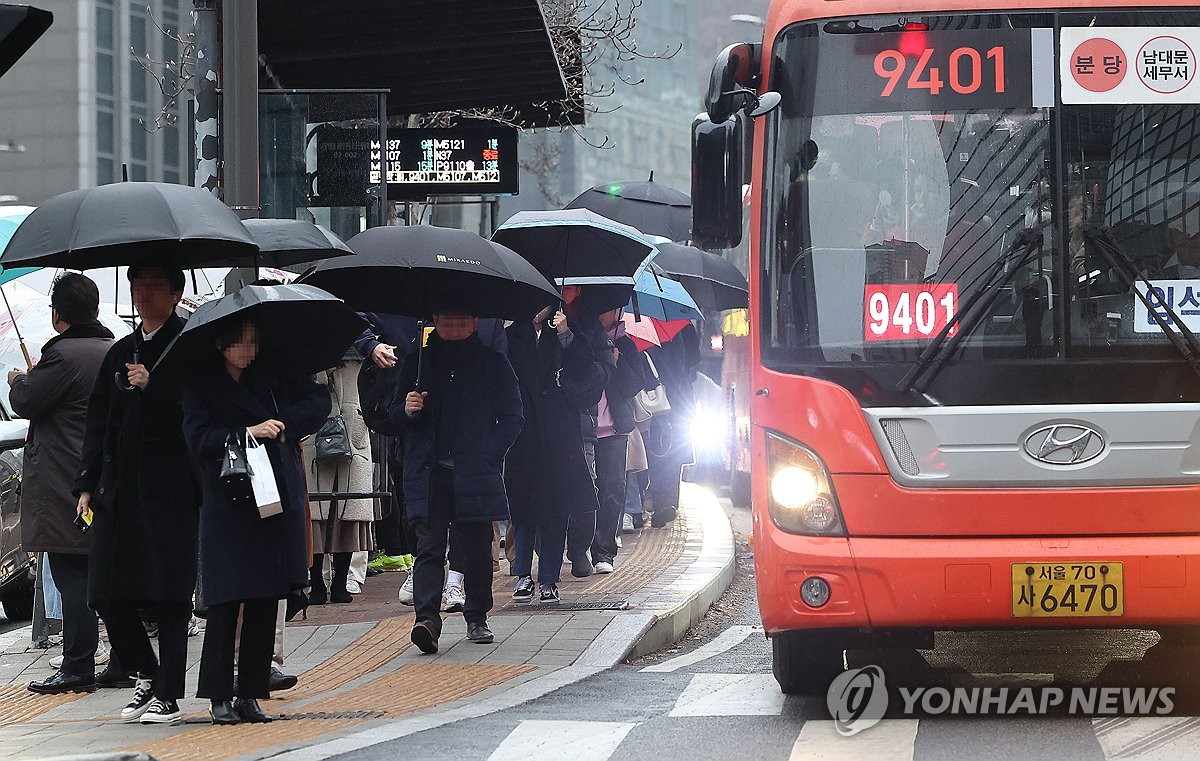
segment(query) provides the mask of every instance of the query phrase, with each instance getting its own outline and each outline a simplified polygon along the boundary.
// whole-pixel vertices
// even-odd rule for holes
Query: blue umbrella
[[[0,252],[6,247],[16,230],[28,215],[35,207],[0,207]],[[41,269],[40,267],[26,267],[6,268],[0,265],[0,285]],[[2,296],[17,335],[20,347],[27,365],[31,370],[33,364],[23,338],[20,333],[16,320],[8,303],[7,297],[0,288],[0,296]]]
[[[681,283],[665,276],[651,267],[644,270],[638,275],[634,288],[634,297],[636,308],[632,299],[627,308],[642,315],[668,321],[679,320],[703,319],[703,314]]]

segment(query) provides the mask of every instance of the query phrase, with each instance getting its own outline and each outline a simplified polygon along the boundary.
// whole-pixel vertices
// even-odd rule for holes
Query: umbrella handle
[[[420,391],[422,378],[425,337],[425,321],[418,321],[417,341],[418,349],[416,378],[414,384],[414,391]]]
[[[34,366],[31,357],[24,341],[20,338],[19,343],[21,351],[28,369],[32,370]]]

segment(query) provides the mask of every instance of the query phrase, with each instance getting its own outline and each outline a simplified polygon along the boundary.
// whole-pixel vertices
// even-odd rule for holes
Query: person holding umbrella
[[[332,409],[329,393],[308,376],[260,357],[260,329],[255,322],[235,316],[227,321],[212,347],[207,365],[188,384],[184,398],[184,427],[186,442],[201,467],[203,495],[201,514],[203,586],[208,612],[197,695],[211,699],[210,714],[214,724],[271,721],[256,701],[269,696],[270,669],[278,601],[308,584],[306,490],[299,440],[318,431]],[[282,512],[263,519],[253,505],[233,500],[219,478],[227,439],[244,433],[266,447],[279,491]],[[241,613],[236,702],[233,681],[234,647]]]
[[[400,387],[414,390],[396,396],[388,417],[403,434],[403,487],[407,516],[418,544],[413,573],[416,622],[410,640],[424,653],[436,653],[442,627],[440,604],[445,578],[444,566],[449,534],[460,551],[465,590],[464,614],[469,642],[489,645],[495,638],[486,621],[492,606],[492,522],[508,518],[508,504],[502,472],[504,457],[523,428],[522,402],[515,373],[506,357],[485,347],[476,335],[478,320],[466,306],[453,306],[446,300],[433,315],[434,330],[426,347],[407,356],[401,371]]]
[[[184,291],[184,272],[171,265],[141,263],[128,268],[132,299],[142,322],[134,333],[116,342],[105,356],[89,399],[81,464],[72,490],[78,499],[77,513],[93,515],[88,574],[88,602],[106,624],[113,653],[127,671],[139,673],[133,698],[120,714],[125,722],[176,723],[182,718],[176,701],[184,695],[188,629],[196,580],[199,489],[183,438],[181,394],[177,385],[149,370],[183,328],[185,322],[174,311]],[[159,625],[159,652],[157,658],[138,613],[139,608],[153,608]]]

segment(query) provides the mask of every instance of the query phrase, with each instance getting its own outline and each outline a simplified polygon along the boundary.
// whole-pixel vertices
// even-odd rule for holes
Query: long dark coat
[[[88,400],[101,364],[113,341],[113,334],[99,322],[71,326],[44,346],[40,362],[28,373],[16,377],[11,385],[10,400],[16,414],[30,421],[28,440],[23,451],[23,471],[20,500],[22,546],[28,552],[48,552],[70,554],[87,554],[91,536],[82,532],[74,525],[77,501],[70,489],[78,470],[83,443]]]
[[[307,586],[310,557],[307,553],[306,483],[299,440],[316,432],[331,412],[329,391],[308,377],[282,373],[251,365],[237,383],[222,367],[191,380],[184,395],[184,427],[187,443],[200,467],[203,492],[200,524],[204,598],[210,604],[262,598],[282,599],[291,591]],[[232,503],[219,480],[227,436],[268,419],[277,419],[285,425],[285,441],[267,440],[260,442],[266,447],[280,492],[283,513],[263,519],[254,505]]]
[[[544,328],[539,338],[533,325],[522,321],[507,328],[508,356],[518,379],[525,421],[524,428],[506,457],[504,474],[512,519],[541,523],[566,515],[598,510],[597,494],[583,451],[583,438],[578,419],[579,414],[597,401],[612,367],[611,350],[607,350],[610,361],[606,363],[603,355],[597,358],[586,336],[574,335],[566,348],[562,348],[556,330]],[[564,384],[571,388],[595,387],[595,399],[580,399],[575,394],[569,399],[563,388]]]
[[[503,459],[523,427],[522,404],[515,373],[505,356],[484,346],[475,334],[466,340],[464,363],[452,375],[442,355],[446,343],[434,332],[423,354],[422,387],[428,393],[423,411],[410,420],[404,410],[404,400],[408,389],[415,387],[419,354],[415,351],[405,359],[397,392],[388,413],[394,425],[403,432],[403,487],[407,519],[411,524],[428,519],[432,470],[435,466],[438,427],[448,408],[454,408],[455,429],[442,431],[454,460],[455,518],[467,521],[507,519],[509,508],[502,475]]]
[[[113,344],[101,366],[89,400],[81,466],[72,491],[76,496],[83,491],[91,491],[94,516],[89,564],[89,603],[93,606],[114,600],[140,604],[171,602],[191,604],[196,578],[199,484],[183,438],[181,392],[178,386],[152,377],[146,390],[123,390],[116,385],[115,374],[126,377],[126,365],[137,348],[141,364],[151,368],[185,323],[174,315],[147,341],[143,341],[140,328]]]

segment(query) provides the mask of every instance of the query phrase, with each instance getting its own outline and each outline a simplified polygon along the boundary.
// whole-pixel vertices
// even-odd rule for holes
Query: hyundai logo
[[[1025,438],[1023,448],[1030,457],[1041,462],[1053,465],[1075,465],[1087,462],[1099,456],[1105,450],[1105,442],[1103,436],[1095,430],[1085,425],[1072,423],[1047,425],[1036,429]]]

